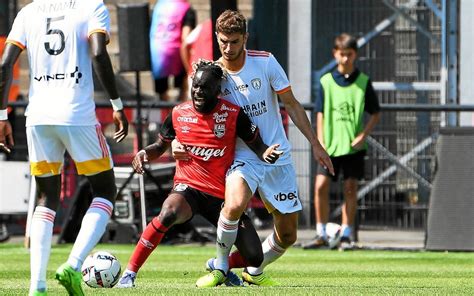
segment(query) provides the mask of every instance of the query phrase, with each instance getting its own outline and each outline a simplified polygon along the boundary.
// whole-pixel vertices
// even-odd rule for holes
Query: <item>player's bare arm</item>
[[[163,141],[159,136],[156,142],[146,147],[138,152],[135,156],[132,162],[132,166],[137,173],[142,174],[144,173],[144,165],[149,162],[161,156],[170,146],[170,142]]]
[[[241,109],[240,109],[237,121],[237,136],[241,138],[254,153],[258,156],[260,160],[272,164],[276,162],[283,153],[283,151],[279,150],[280,144],[274,144],[270,146],[266,145],[260,135],[259,130],[256,125],[252,123],[252,122],[245,112]]]
[[[0,103],[0,150],[9,153],[11,152],[11,148],[14,146],[14,142],[11,124],[8,120],[7,115],[7,107],[10,88],[13,77],[13,67],[19,56],[22,50],[21,48],[11,43],[7,43],[4,52],[0,66],[0,94],[1,98]]]
[[[280,144],[274,144],[270,146],[268,146],[264,144],[259,134],[257,137],[254,141],[250,143],[246,143],[253,152],[264,162],[272,164],[276,162],[283,153],[283,151],[279,150]]]
[[[107,34],[100,32],[95,32],[89,38],[89,40],[94,68],[97,75],[100,81],[111,100],[114,109],[113,118],[115,126],[115,133],[113,138],[118,142],[120,142],[128,135],[128,121],[123,110],[123,106],[117,91],[113,69],[106,47],[107,41]]]
[[[172,155],[175,160],[181,160],[186,161],[191,159],[191,158],[184,145],[180,143],[177,139],[174,139],[171,144],[172,150]]]
[[[329,156],[316,137],[306,114],[304,109],[295,97],[291,89],[286,92],[279,94],[280,99],[284,103],[286,111],[287,111],[290,117],[295,124],[312,145],[313,156],[320,164],[328,169],[331,174],[334,174],[334,169],[331,161]]]

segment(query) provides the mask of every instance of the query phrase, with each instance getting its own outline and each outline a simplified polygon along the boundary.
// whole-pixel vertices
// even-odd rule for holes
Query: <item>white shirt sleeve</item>
[[[25,23],[25,9],[21,9],[15,18],[12,28],[7,38],[7,41],[11,41],[10,42],[22,47],[22,49],[26,48],[27,46],[26,42]]]
[[[88,25],[88,36],[89,36],[93,33],[98,32],[102,32],[106,33],[107,37],[107,41],[109,37],[110,27],[110,18],[108,9],[102,1],[97,1],[99,2],[97,6],[95,7],[92,15],[89,20]]]
[[[271,54],[268,61],[267,67],[267,71],[271,86],[275,92],[278,92],[285,89],[289,87],[290,85],[289,81],[285,72],[281,66],[272,54]]]

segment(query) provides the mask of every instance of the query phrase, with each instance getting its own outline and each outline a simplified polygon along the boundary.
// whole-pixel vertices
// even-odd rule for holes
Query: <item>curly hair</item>
[[[246,34],[247,30],[247,26],[245,17],[241,13],[237,11],[231,10],[226,10],[217,18],[216,23],[216,32],[218,33],[231,34],[235,33]]]
[[[218,78],[219,79],[223,79],[226,77],[226,73],[225,69],[221,63],[220,62],[216,62],[203,59],[199,59],[199,61],[192,64],[193,72],[192,79],[194,79],[194,76],[197,71],[210,71],[214,77]]]

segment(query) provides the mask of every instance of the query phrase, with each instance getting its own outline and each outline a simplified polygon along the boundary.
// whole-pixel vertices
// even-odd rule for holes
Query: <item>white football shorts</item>
[[[226,182],[232,182],[232,178],[239,177],[243,178],[247,183],[252,192],[258,191],[269,213],[271,213],[277,210],[283,214],[296,212],[302,210],[302,205],[298,195],[298,190],[296,180],[296,174],[292,164],[277,166],[260,164],[253,162],[245,162],[236,159],[230,168],[227,173]]]
[[[113,168],[113,163],[109,147],[103,134],[99,124],[94,126],[72,126],[48,125],[26,126],[27,138],[31,175],[37,176],[46,175],[56,175],[60,174],[64,159],[64,154],[66,149],[75,163],[79,175],[93,175]]]

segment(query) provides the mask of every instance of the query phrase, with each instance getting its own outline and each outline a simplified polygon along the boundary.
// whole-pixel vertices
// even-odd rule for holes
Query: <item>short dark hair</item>
[[[204,59],[200,59],[200,60],[192,65],[193,67],[194,72],[192,77],[194,80],[194,74],[198,72],[199,71],[210,71],[212,75],[216,78],[220,80],[224,78],[224,72],[222,67],[220,63],[206,60]]]
[[[353,36],[347,33],[343,33],[336,37],[334,41],[334,45],[333,49],[337,50],[348,49],[352,49],[356,51],[358,50],[357,41],[357,39]]]
[[[245,17],[241,13],[237,11],[231,10],[226,10],[216,19],[216,32],[218,33],[231,34],[236,33],[245,34],[247,31],[247,26]]]

